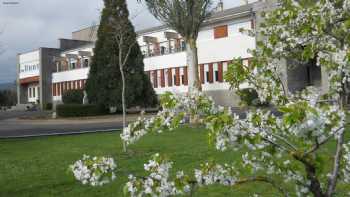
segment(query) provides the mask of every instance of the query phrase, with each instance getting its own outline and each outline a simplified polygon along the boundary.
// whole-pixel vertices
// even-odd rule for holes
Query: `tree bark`
[[[123,66],[121,65],[119,66],[122,79],[122,102],[123,118],[123,129],[126,128],[126,114],[125,97],[125,78],[123,70]],[[124,141],[123,144],[123,152],[126,152],[126,145]]]
[[[341,159],[342,155],[344,140],[344,132],[341,132],[337,140],[337,147],[334,159],[333,168],[331,174],[331,175],[328,180],[328,186],[326,194],[327,197],[331,197],[333,195],[336,188],[337,183],[339,175]],[[342,110],[343,110],[346,104],[347,94],[346,90],[347,88],[345,83],[343,86],[343,92],[340,97],[339,104]]]
[[[310,182],[310,184],[308,187],[312,194],[316,197],[323,197],[327,196],[322,192],[321,184],[317,176],[316,170],[316,166],[308,161],[308,159],[297,154],[292,154],[295,159],[301,162],[304,166],[306,173],[307,178]]]
[[[198,61],[198,51],[196,41],[196,39],[190,38],[186,40],[186,52],[187,56],[188,72],[188,79],[189,83],[188,84],[189,92],[193,90],[203,91],[202,90],[201,81],[199,80]]]

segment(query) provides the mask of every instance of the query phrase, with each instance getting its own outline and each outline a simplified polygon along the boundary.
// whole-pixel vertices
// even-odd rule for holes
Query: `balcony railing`
[[[145,58],[159,56],[171,54],[182,52],[186,50],[186,46],[185,42],[181,42],[180,46],[176,47],[169,47],[171,48],[164,46],[160,46],[159,49],[155,49],[154,45],[152,50],[151,48],[148,53],[147,46],[143,46],[144,50],[143,49],[143,54]],[[158,43],[158,45],[164,44],[168,44],[168,42],[161,42],[163,43]]]

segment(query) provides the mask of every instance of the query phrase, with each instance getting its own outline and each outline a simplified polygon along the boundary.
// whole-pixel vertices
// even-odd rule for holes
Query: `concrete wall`
[[[38,50],[36,50],[31,52],[20,54],[18,56],[18,62],[19,66],[18,71],[20,80],[21,79],[31,77],[39,76],[40,74],[40,51]]]
[[[41,64],[40,75],[40,104],[41,110],[42,108],[43,110],[47,103],[52,103],[52,90],[51,86],[52,78],[52,73],[55,68],[54,57],[58,57],[60,53],[62,51],[58,49],[46,48],[41,48],[40,51]]]
[[[81,40],[67,39],[59,39],[59,47],[62,51],[63,50],[75,49],[85,45],[92,44],[92,42],[88,41]]]
[[[30,52],[19,54],[17,56],[17,103],[20,104],[25,104],[30,102],[35,103],[39,99],[36,94],[36,96],[31,98],[28,97],[28,89],[29,85],[34,85],[32,84],[21,84],[19,80],[32,77],[40,77],[41,60],[40,59],[40,50],[35,50]],[[36,82],[36,93],[39,88],[38,89],[38,85]]]
[[[92,26],[78,31],[72,32],[72,39],[79,40],[92,41],[96,41],[97,39],[97,34],[98,26]]]

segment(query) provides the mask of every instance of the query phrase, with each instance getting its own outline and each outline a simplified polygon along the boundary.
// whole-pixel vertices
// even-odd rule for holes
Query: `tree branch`
[[[284,195],[282,196],[289,197],[289,195],[287,191],[276,183],[276,182],[271,179],[267,177],[259,176],[255,177],[251,177],[239,180],[235,182],[236,185],[247,184],[245,183],[256,182],[263,182],[267,183],[271,185],[279,191],[279,192]]]
[[[337,129],[333,134],[327,137],[327,138],[320,142],[317,143],[319,144],[316,144],[309,150],[304,153],[303,157],[307,156],[309,154],[313,153],[319,149],[320,147],[326,143],[331,139],[340,131],[343,129],[344,129],[344,127],[340,127],[342,128]]]
[[[332,173],[328,180],[328,186],[326,194],[329,197],[331,197],[333,194],[337,183],[337,179],[339,174],[340,163],[342,152],[344,140],[344,132],[342,132],[339,137],[337,144],[336,155],[335,154],[334,164],[333,168]]]

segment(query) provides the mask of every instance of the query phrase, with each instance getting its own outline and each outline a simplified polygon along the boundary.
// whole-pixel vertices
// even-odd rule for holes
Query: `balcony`
[[[186,51],[186,45],[184,44],[183,46],[179,47],[170,47],[172,48],[161,46],[158,50],[156,49],[148,51],[150,52],[144,51],[143,50],[143,54],[145,58],[153,57],[158,56],[167,55],[181,52]]]

